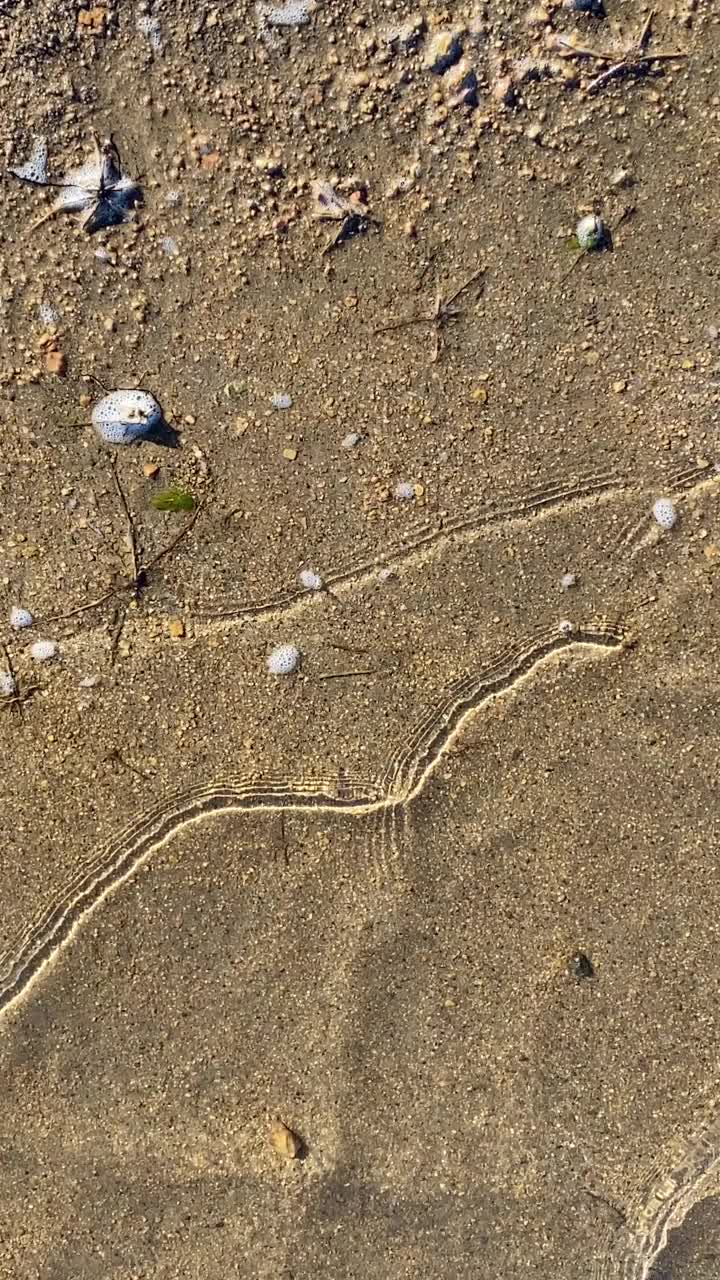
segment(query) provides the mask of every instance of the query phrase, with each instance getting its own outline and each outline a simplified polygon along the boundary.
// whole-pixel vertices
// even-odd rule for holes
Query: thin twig
[[[349,678],[357,676],[375,675],[375,671],[371,669],[363,669],[343,672],[331,673],[321,673],[315,678],[320,681],[325,681]]]
[[[132,575],[132,581],[137,585],[139,569],[137,550],[137,535],[135,523],[117,473],[117,461],[113,460],[111,470],[114,483],[124,511],[127,523],[127,540],[131,555]]]
[[[166,556],[175,549],[182,540],[189,534],[197,520],[202,508],[201,501],[197,506],[191,517],[179,534],[163,549],[152,559],[146,564],[141,565],[139,571],[140,576],[152,569]]]

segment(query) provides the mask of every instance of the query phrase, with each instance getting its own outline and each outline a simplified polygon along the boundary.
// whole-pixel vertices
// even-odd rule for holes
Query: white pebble
[[[10,697],[16,693],[17,689],[16,681],[10,672],[4,671],[0,673],[0,697]]]
[[[653,510],[653,515],[655,520],[660,527],[667,530],[673,528],[677,521],[677,511],[672,501],[667,498],[660,498],[654,503]]]
[[[573,623],[568,620],[562,620],[558,625],[559,632],[564,636],[568,636],[572,635],[574,628]]]
[[[399,481],[395,487],[394,493],[396,498],[402,500],[410,500],[415,498],[415,485],[407,481]]]
[[[301,660],[301,651],[294,645],[286,643],[278,646],[269,654],[267,661],[267,667],[269,672],[274,675],[289,675],[297,669]]]
[[[343,439],[341,443],[341,448],[348,450],[355,448],[360,443],[362,438],[360,434],[356,432],[349,432]]]
[[[568,590],[574,587],[577,582],[576,575],[570,572],[563,574],[560,580],[560,585],[563,590]]]
[[[56,642],[50,640],[38,640],[31,646],[29,651],[32,659],[37,662],[45,662],[53,660],[57,655],[58,651]]]
[[[322,590],[324,584],[321,575],[310,569],[304,569],[299,574],[299,580],[302,586],[309,590],[316,591]]]
[[[293,403],[292,397],[287,393],[277,393],[272,396],[271,401],[272,407],[278,410],[287,410],[291,408]]]
[[[17,606],[13,606],[10,611],[9,618],[10,625],[13,629],[18,630],[32,626],[34,620],[31,612],[24,608]]]
[[[380,582],[386,582],[395,578],[396,574],[392,568],[388,567],[384,567],[378,571],[377,577]]]
[[[100,684],[102,679],[100,675],[88,675],[79,680],[79,687],[89,689],[96,687]]]

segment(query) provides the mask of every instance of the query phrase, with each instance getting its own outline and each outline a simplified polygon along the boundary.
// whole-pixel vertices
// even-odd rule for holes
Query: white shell
[[[97,434],[104,442],[117,445],[128,445],[147,437],[163,423],[162,409],[156,399],[147,391],[136,389],[119,389],[108,394],[95,405],[92,412],[92,424]]]
[[[10,610],[9,619],[10,625],[13,629],[18,630],[30,627],[33,623],[33,614],[28,610],[18,606],[13,606]]]
[[[592,214],[584,217],[577,222],[576,235],[580,248],[586,251],[596,249],[600,244],[605,234],[605,228],[601,219],[596,215]]]
[[[302,586],[309,590],[316,591],[322,590],[324,584],[321,575],[311,569],[304,569],[299,574],[299,580]]]
[[[56,642],[50,640],[38,640],[31,646],[29,651],[32,659],[37,662],[45,662],[53,660],[57,655],[58,651]]]
[[[655,520],[660,527],[667,530],[672,529],[676,523],[678,518],[677,511],[672,501],[668,498],[660,498],[654,503],[653,510],[653,515]]]
[[[4,671],[0,673],[0,697],[10,697],[17,692],[17,688],[16,681],[10,672]]]
[[[297,669],[301,660],[301,651],[294,645],[286,643],[278,646],[269,654],[267,661],[267,667],[269,672],[274,675],[289,675]]]

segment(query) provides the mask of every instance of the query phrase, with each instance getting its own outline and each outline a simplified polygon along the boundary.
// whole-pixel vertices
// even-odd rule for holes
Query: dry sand
[[[251,5],[154,7],[155,53],[133,7],[77,9],[0,1],[2,132],[10,165],[46,134],[54,174],[87,155],[91,129],[114,134],[127,171],[142,178],[146,204],[126,226],[88,237],[66,215],[30,231],[53,195],[8,179],[2,183],[1,572],[5,603],[32,609],[34,628],[1,633],[22,697],[0,708],[3,775],[0,942],[1,1181],[0,1280],[411,1277],[562,1280],[707,1280],[720,1276],[720,1068],[718,1061],[717,567],[720,563],[717,98],[720,22],[708,6],[657,5],[653,47],[690,54],[586,94],[604,63],[537,54],[552,31],[603,51],[641,33],[648,11],[628,0],[608,0],[607,19],[577,18],[553,6],[532,26],[521,3],[430,11],[412,49],[387,41],[414,6],[324,2],[305,26],[265,39]],[[99,387],[147,386],[181,433],[182,449],[104,447],[87,424]],[[314,178],[366,193],[375,224],[323,256],[333,226],[312,220]],[[450,24],[478,77],[478,107],[449,105],[454,89],[424,66],[431,43]],[[432,324],[376,332],[393,321],[424,316],[474,274],[435,362]],[[613,251],[575,257],[566,244],[579,215],[595,209],[614,230]],[[197,518],[153,510],[151,496],[170,485],[185,485],[202,504]],[[171,546],[133,599],[127,522],[111,467],[130,510],[141,565]],[[270,677],[265,658],[279,641],[303,651],[297,675]],[[283,1158],[269,1140],[274,1116],[303,1140],[297,1160]],[[666,534],[651,519],[657,496],[675,498],[679,523]],[[57,641],[59,661],[33,664],[28,646],[40,637]],[[298,595],[298,572],[319,571],[330,590]],[[593,977],[573,978],[567,967],[578,950],[590,957]],[[62,377],[47,370],[51,349],[66,357]],[[398,481],[415,486],[410,501],[393,497]]]

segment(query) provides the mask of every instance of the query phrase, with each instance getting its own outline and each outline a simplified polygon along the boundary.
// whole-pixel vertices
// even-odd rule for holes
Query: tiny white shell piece
[[[267,667],[269,672],[274,675],[289,675],[297,669],[301,660],[301,651],[294,645],[286,643],[278,646],[269,654],[267,661]]]
[[[299,580],[302,586],[309,590],[316,591],[321,591],[324,586],[322,576],[312,569],[304,569],[299,574]]]
[[[599,246],[605,234],[605,228],[601,219],[596,215],[592,214],[584,217],[577,222],[576,235],[580,248],[586,251],[593,250]]]
[[[653,508],[653,515],[655,520],[660,527],[667,530],[672,529],[676,523],[678,518],[677,511],[672,501],[668,498],[661,497],[655,502]]]
[[[57,644],[51,640],[38,640],[31,646],[29,651],[32,659],[37,662],[45,662],[53,660],[57,656],[58,652]]]
[[[9,619],[10,625],[13,629],[18,630],[30,627],[33,623],[33,614],[28,610],[18,606],[13,606],[10,610]]]
[[[10,697],[17,692],[16,681],[9,671],[4,671],[0,673],[0,697]]]
[[[128,445],[145,438],[163,423],[162,409],[156,399],[148,392],[137,389],[121,389],[110,393],[97,402],[92,411],[92,424],[97,434],[104,442],[117,445]]]

